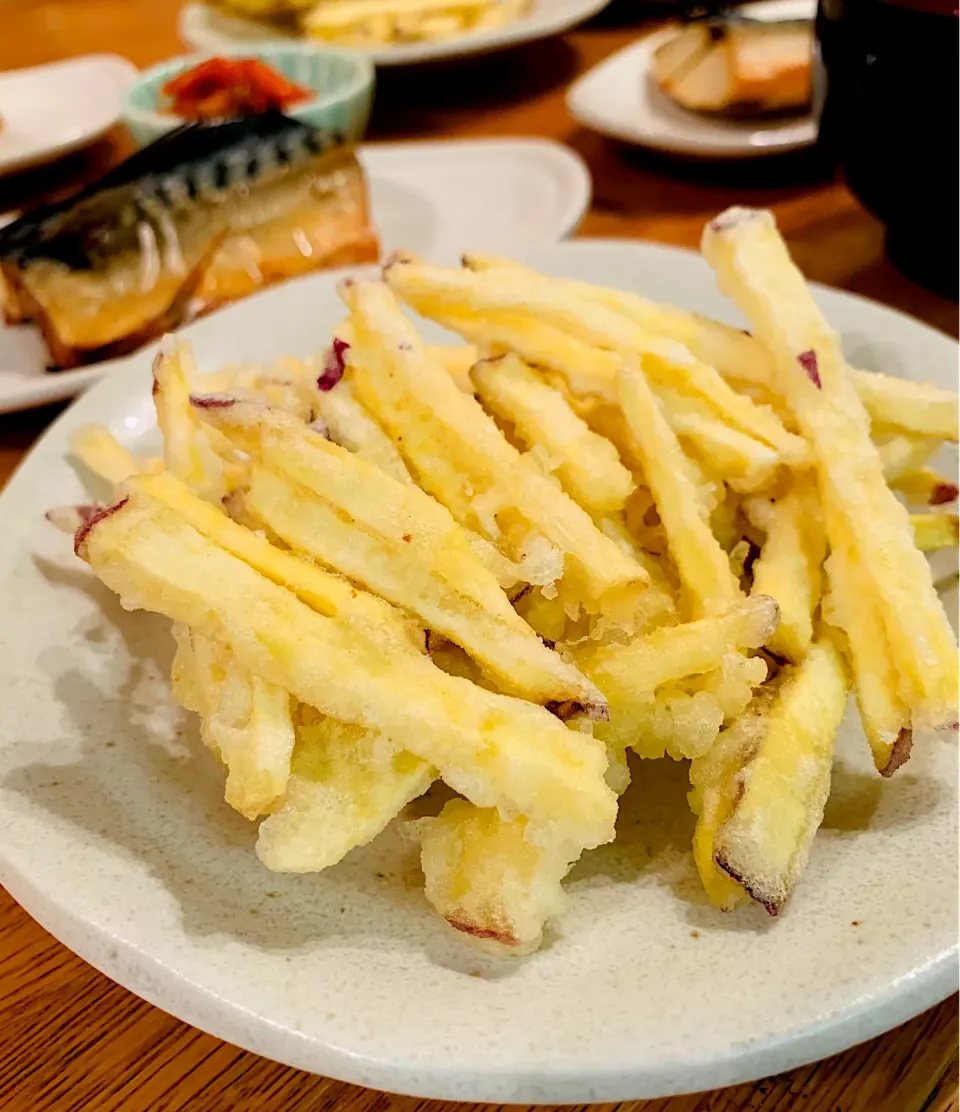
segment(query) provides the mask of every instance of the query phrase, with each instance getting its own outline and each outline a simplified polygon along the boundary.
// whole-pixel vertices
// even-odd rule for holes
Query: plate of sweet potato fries
[[[651,245],[586,240],[544,248],[524,261],[467,253],[456,268],[396,252],[374,272],[294,282],[162,340],[134,373],[108,377],[53,425],[4,494],[3,576],[0,880],[52,933],[118,981],[175,1014],[242,1046],[313,1071],[416,1096],[505,1101],[584,1101],[659,1096],[746,1080],[833,1053],[898,1023],[956,990],[957,447],[956,347],[947,337],[873,303],[806,284],[769,212],[733,207],[705,226],[700,256]]]

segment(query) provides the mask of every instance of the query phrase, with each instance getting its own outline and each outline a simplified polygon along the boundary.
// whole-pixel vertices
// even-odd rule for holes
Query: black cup
[[[960,207],[958,76],[958,0],[819,0],[816,28],[815,100],[820,112],[819,145],[840,168],[853,194],[887,226],[887,254],[899,269],[926,287],[956,300],[958,292],[958,214]]]

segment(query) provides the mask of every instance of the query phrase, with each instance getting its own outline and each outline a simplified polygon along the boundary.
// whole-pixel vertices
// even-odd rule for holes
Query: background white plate
[[[489,250],[506,252],[559,240],[577,228],[590,204],[591,179],[584,162],[571,150],[550,140],[528,139],[484,140],[378,144],[364,147],[358,152],[368,176],[374,222],[380,233],[384,253],[402,246],[432,258],[454,260],[465,227],[471,230],[472,242]],[[108,370],[128,364],[127,359],[109,361],[86,368],[56,373],[46,372],[47,352],[34,326],[6,327],[0,318],[0,415],[75,396],[103,377]]]
[[[444,60],[491,52],[558,34],[586,20],[607,6],[610,0],[535,0],[535,7],[529,16],[490,31],[471,33],[441,42],[414,43],[376,50],[364,51],[377,66],[395,66]],[[228,45],[293,37],[269,25],[233,16],[201,3],[187,3],[181,9],[179,27],[180,38],[188,45],[199,50],[216,50]]]
[[[476,954],[435,915],[423,896],[415,848],[388,834],[321,875],[269,874],[253,856],[254,829],[222,803],[222,775],[197,739],[194,722],[170,707],[167,677],[171,646],[167,623],[148,614],[128,614],[73,556],[68,540],[43,521],[44,508],[88,496],[66,458],[70,433],[87,421],[105,422],[127,445],[156,449],[147,354],[82,398],[52,426],[0,499],[0,883],[49,930],[99,969],[155,1004],[240,1046],[310,1070],[374,1087],[452,1099],[553,1103],[650,1097],[735,1083],[826,1056],[895,1025],[950,994],[957,986],[957,740],[918,738],[911,762],[887,783],[877,777],[854,715],[841,733],[831,801],[803,883],[778,922],[754,908],[727,917],[706,905],[691,860],[685,767],[668,761],[641,763],[623,804],[617,843],[584,856],[567,885],[571,905],[559,935],[534,957],[501,964]],[[188,328],[202,366],[318,351],[343,313],[330,276],[317,275],[267,292]],[[739,323],[696,255],[653,245],[584,240],[537,250],[530,260],[547,271],[630,288]],[[955,384],[956,346],[941,334],[871,302],[819,287],[815,293],[859,365]],[[945,602],[956,613],[956,588]]]
[[[674,26],[646,35],[602,62],[573,83],[567,94],[567,106],[573,117],[584,126],[619,140],[673,153],[713,158],[740,158],[779,154],[814,144],[817,126],[809,113],[787,118],[760,120],[734,120],[699,114],[684,109],[662,93],[648,76],[654,51],[677,32]],[[739,7],[739,13],[763,20],[814,18],[816,0],[773,0]]]
[[[120,119],[122,95],[138,76],[138,69],[130,62],[113,54],[75,57],[65,61],[0,73],[0,175],[52,160],[98,138]]]

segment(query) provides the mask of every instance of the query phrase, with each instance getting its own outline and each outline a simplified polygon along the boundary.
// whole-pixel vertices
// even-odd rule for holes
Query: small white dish
[[[649,74],[653,53],[676,32],[676,27],[668,27],[644,36],[599,64],[576,81],[567,92],[566,103],[573,118],[583,126],[617,140],[680,155],[717,159],[750,158],[780,154],[810,146],[816,141],[817,126],[811,113],[771,119],[732,119],[694,113],[673,102],[656,87]],[[816,0],[774,0],[738,7],[738,12],[756,19],[770,20],[815,18]]]
[[[132,63],[119,56],[104,54],[79,57],[39,66],[0,73],[0,176],[46,162],[70,152],[97,139],[120,119],[123,94],[138,76],[138,70]]]
[[[463,241],[463,228],[470,229],[471,244],[505,252],[556,241],[576,230],[591,202],[591,179],[585,164],[572,150],[552,141],[537,139],[494,139],[377,144],[361,147],[359,155],[368,177],[374,223],[379,231],[384,254],[401,246],[433,258],[453,260]],[[112,369],[131,364],[128,358],[62,372],[47,372],[47,352],[35,326],[6,327],[0,318],[0,414],[22,410],[76,396]]]
[[[566,885],[571,905],[558,934],[533,957],[504,962],[476,953],[437,916],[424,899],[416,847],[391,831],[322,874],[302,876],[269,873],[252,853],[256,830],[223,803],[223,774],[197,737],[195,722],[170,705],[170,624],[146,613],[127,613],[74,556],[69,541],[42,518],[45,508],[90,498],[68,458],[70,435],[85,422],[105,423],[131,449],[152,452],[159,447],[151,402],[151,353],[143,352],[81,399],[49,429],[0,498],[0,882],[44,927],[101,971],[166,1011],[242,1047],[317,1073],[387,1090],[452,1100],[554,1104],[651,1098],[727,1085],[790,1069],[876,1036],[957,991],[957,739],[918,737],[910,763],[888,782],[877,776],[855,712],[840,731],[831,799],[803,881],[779,920],[753,908],[727,916],[706,905],[691,859],[686,767],[670,761],[641,762],[622,804],[617,843],[585,855]],[[332,276],[319,274],[268,291],[187,328],[201,368],[320,351],[344,313]],[[527,258],[542,271],[630,289],[740,324],[703,261],[693,253],[637,242],[579,240],[533,250]],[[814,294],[858,366],[955,386],[956,346],[949,338],[905,316],[852,295],[815,286]],[[956,586],[943,596],[949,613],[957,615]]]
[[[497,51],[523,43],[556,35],[586,20],[607,6],[610,0],[534,0],[535,5],[531,13],[523,18],[489,31],[469,33],[445,41],[413,43],[362,52],[379,67],[406,65],[451,59]],[[294,38],[281,29],[232,15],[202,3],[190,2],[181,7],[179,22],[180,37],[188,45],[198,50],[215,51],[231,45]]]

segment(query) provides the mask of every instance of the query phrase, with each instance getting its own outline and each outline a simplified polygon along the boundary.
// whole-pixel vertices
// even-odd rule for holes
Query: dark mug
[[[817,54],[814,73],[815,107],[820,112],[819,145],[842,171],[852,193],[886,226],[888,257],[907,275],[932,290],[956,298],[958,290],[958,211],[960,207],[958,79],[958,0],[820,0],[816,22]]]

